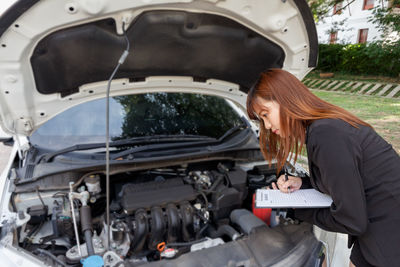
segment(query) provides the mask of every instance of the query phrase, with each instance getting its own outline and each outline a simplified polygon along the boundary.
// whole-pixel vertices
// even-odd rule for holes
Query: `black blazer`
[[[371,264],[377,266],[400,266],[400,158],[393,148],[371,128],[366,126],[360,126],[356,128],[339,119],[322,119],[313,122],[307,129],[306,142],[310,174],[310,183],[312,187],[332,197],[333,203],[330,208],[316,209],[295,209],[295,217],[314,224],[325,230],[346,233],[357,238],[363,257]]]

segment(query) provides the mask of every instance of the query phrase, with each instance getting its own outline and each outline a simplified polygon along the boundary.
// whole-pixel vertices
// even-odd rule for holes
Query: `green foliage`
[[[332,0],[310,0],[312,1],[308,1],[309,6],[313,15],[315,21],[318,22],[326,16],[331,8],[336,4],[336,1]]]
[[[389,44],[381,42],[375,42],[367,44],[351,44],[347,45],[335,44],[319,44],[319,62],[317,68],[322,71],[337,72],[342,72],[350,74],[377,75],[396,77],[400,75],[400,46],[393,44]]]
[[[371,64],[370,63],[370,58],[366,52],[366,47],[368,47],[364,44],[355,44],[351,45],[348,45],[344,46],[343,50],[343,54],[341,67],[344,72],[346,72],[356,74],[371,74],[366,72],[365,72],[368,68],[368,67],[373,65]]]
[[[388,0],[389,4],[382,1],[380,1],[381,4],[374,7],[372,11],[372,15],[369,19],[369,21],[376,25],[379,29],[384,40],[394,43],[395,41],[400,47],[400,38],[390,40],[389,35],[394,32],[400,33],[400,0]],[[308,0],[308,2],[310,9],[313,14],[316,23],[323,22],[325,18],[332,16],[332,8],[337,4],[341,3],[341,9],[335,11],[337,12],[345,9],[352,4],[356,0]],[[331,29],[329,29],[329,32],[336,32],[346,30],[350,30],[343,28],[343,22],[334,22]]]
[[[332,9],[336,4],[343,3],[342,9],[346,8],[349,5],[355,1],[356,0],[349,0],[344,3],[344,1],[342,0],[307,0],[308,4],[316,22],[318,22],[324,20],[324,18],[332,16]]]
[[[340,70],[343,56],[342,54],[344,45],[338,44],[320,44],[319,47],[319,52],[318,65],[317,69],[324,71],[328,71],[333,72],[338,71]]]
[[[392,31],[400,33],[400,13],[395,11],[395,8],[400,8],[400,0],[391,0],[391,5],[388,7],[376,6],[373,10],[373,16],[368,20],[377,25],[382,34],[382,37],[387,37]],[[396,40],[398,45],[400,45],[400,40]]]

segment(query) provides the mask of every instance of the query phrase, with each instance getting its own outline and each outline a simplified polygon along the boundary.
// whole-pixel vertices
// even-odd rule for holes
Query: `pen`
[[[288,175],[286,165],[284,165],[285,179],[285,181],[288,181]],[[291,193],[291,189],[289,185],[288,187],[287,190],[288,188],[288,193]]]

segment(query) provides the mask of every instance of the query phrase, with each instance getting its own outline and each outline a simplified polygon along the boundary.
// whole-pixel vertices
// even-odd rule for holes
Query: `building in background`
[[[349,44],[364,43],[377,40],[381,40],[381,33],[376,25],[369,21],[369,18],[372,17],[372,9],[377,6],[388,5],[388,0],[344,0],[344,1],[334,6],[330,11],[330,16],[328,16],[317,24],[317,28],[319,43],[338,43]]]

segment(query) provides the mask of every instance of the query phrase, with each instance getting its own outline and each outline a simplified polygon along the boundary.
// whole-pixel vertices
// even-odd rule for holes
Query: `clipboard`
[[[284,193],[279,190],[259,189],[256,192],[256,196],[255,207],[258,208],[323,208],[330,207],[333,201],[331,197],[318,191],[314,189],[303,189],[290,193]]]

